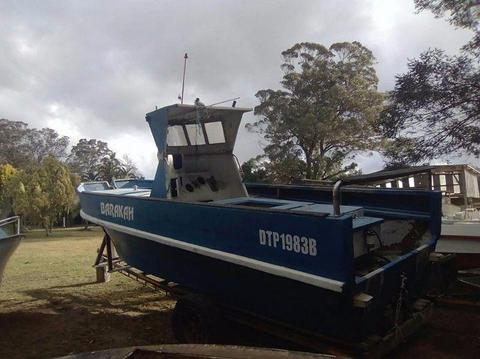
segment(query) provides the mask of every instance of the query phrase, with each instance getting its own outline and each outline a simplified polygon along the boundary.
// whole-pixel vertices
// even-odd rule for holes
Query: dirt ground
[[[97,284],[92,264],[101,241],[102,233],[97,227],[87,231],[77,229],[57,230],[47,239],[41,231],[29,232],[8,264],[0,290],[0,358],[49,358],[74,353],[128,346],[176,343],[171,331],[170,322],[174,301],[160,292],[154,291],[116,272],[109,283]],[[400,358],[430,357],[441,358],[463,358],[478,357],[480,350],[480,310],[449,308],[437,308],[433,320],[425,329],[398,349],[391,357]],[[256,337],[256,341],[251,345],[265,345]],[[243,337],[238,344],[250,344]]]

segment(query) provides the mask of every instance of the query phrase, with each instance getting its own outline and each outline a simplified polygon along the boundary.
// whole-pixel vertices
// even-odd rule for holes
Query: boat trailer
[[[396,348],[408,338],[417,332],[431,317],[433,310],[433,305],[431,301],[424,299],[417,300],[413,306],[414,310],[410,318],[401,321],[397,318],[394,328],[381,335],[372,336],[361,342],[347,342],[299,328],[223,303],[213,301],[202,294],[196,293],[178,284],[141,271],[129,265],[116,255],[116,251],[106,231],[94,264],[97,274],[97,282],[108,282],[111,274],[117,272],[130,278],[154,290],[160,291],[177,301],[172,318],[172,329],[177,340],[181,343],[195,343],[208,344],[222,342],[222,336],[228,324],[234,324],[266,334],[303,350],[319,353],[328,353],[340,356],[382,357]],[[400,292],[397,306],[401,306],[402,297]]]

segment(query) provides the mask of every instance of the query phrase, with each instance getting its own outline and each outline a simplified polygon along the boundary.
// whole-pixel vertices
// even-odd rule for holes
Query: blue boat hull
[[[120,257],[133,266],[141,269],[145,272],[179,283],[193,291],[206,295],[219,302],[246,310],[299,328],[350,340],[360,339],[369,334],[367,322],[362,321],[362,316],[352,308],[351,298],[347,293],[341,294],[295,281],[219,260],[160,244],[151,240],[133,236],[106,228]]]
[[[104,227],[109,234],[121,258],[130,265],[208,296],[213,300],[306,330],[349,341],[360,341],[373,334],[378,334],[379,328],[391,329],[392,325],[384,317],[389,308],[394,308],[401,289],[402,277],[409,278],[404,287],[408,292],[408,300],[411,304],[421,294],[428,265],[428,256],[437,241],[435,216],[431,220],[428,211],[412,213],[432,228],[432,239],[420,247],[409,251],[365,276],[355,276],[352,237],[352,217],[347,215],[329,217],[210,204],[177,202],[146,197],[140,198],[105,193],[81,192],[82,217]],[[317,250],[314,256],[301,253],[287,252],[277,248],[262,245],[258,231],[263,228],[282,233],[294,232],[317,241]],[[372,297],[367,306],[357,305],[355,295],[364,293]],[[441,205],[438,196],[434,194],[424,196],[434,204]],[[406,212],[390,213],[395,218],[406,215]]]

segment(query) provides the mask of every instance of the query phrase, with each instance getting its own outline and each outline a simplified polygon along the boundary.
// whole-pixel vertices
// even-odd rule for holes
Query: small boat
[[[441,237],[437,244],[436,251],[442,253],[455,253],[457,265],[459,269],[467,269],[480,268],[480,219],[478,216],[478,210],[471,211],[467,210],[456,214],[456,216],[452,217],[443,218],[442,223]],[[468,216],[472,212],[477,212],[474,216]]]
[[[14,252],[18,246],[22,237],[20,233],[20,217],[16,216],[0,220],[0,282],[1,282],[5,268],[11,256]]]
[[[400,319],[415,310],[413,303],[421,297],[429,264],[429,257],[440,235],[441,213],[441,193],[434,191],[342,187],[341,181],[333,187],[314,188],[307,186],[250,186],[248,191],[242,180],[233,150],[242,115],[252,109],[233,107],[212,107],[176,104],[147,113],[146,118],[158,149],[158,166],[154,180],[120,180],[82,183],[78,189],[84,219],[102,226],[112,241],[120,258],[131,266],[173,282],[216,301],[301,329],[344,340],[361,340],[376,333],[398,327]]]

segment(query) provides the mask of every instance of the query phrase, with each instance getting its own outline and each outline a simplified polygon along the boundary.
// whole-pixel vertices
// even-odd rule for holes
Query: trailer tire
[[[218,311],[213,304],[199,297],[185,297],[179,299],[176,304],[172,317],[172,327],[175,338],[180,343],[189,343],[204,344],[218,342],[221,331],[221,321],[219,317]]]

